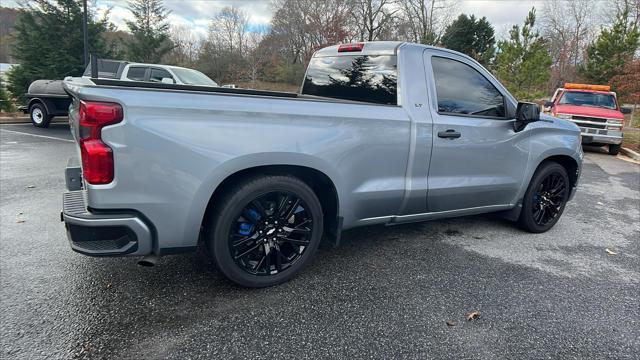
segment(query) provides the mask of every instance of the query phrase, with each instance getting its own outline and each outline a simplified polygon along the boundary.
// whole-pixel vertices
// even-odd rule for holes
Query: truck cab
[[[563,87],[556,90],[552,98],[545,105],[553,116],[574,122],[580,128],[582,143],[598,146],[608,145],[610,155],[618,155],[623,137],[624,114],[628,113],[628,109],[621,108],[618,103],[616,93],[611,91],[610,86],[567,83]]]

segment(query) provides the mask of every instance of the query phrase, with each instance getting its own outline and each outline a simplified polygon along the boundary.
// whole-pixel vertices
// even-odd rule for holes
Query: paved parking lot
[[[155,268],[140,268],[132,258],[94,259],[70,251],[59,218],[66,160],[75,151],[66,125],[56,124],[46,131],[26,125],[0,125],[0,197],[1,359],[75,358],[148,358],[204,359],[238,357],[257,358],[308,358],[329,357],[352,358],[637,358],[640,351],[640,166],[597,152],[587,152],[579,191],[557,226],[546,234],[526,234],[507,222],[489,215],[399,226],[362,228],[346,233],[340,248],[321,247],[312,266],[291,282],[272,288],[256,290],[238,289],[224,280],[203,254],[164,257]],[[479,310],[480,318],[466,322],[465,313]]]

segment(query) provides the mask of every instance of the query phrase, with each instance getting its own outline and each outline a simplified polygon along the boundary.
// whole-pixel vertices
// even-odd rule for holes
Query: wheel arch
[[[239,181],[251,177],[273,175],[288,175],[296,177],[303,181],[313,190],[321,204],[323,212],[325,237],[333,241],[337,244],[339,240],[342,224],[341,218],[339,212],[339,195],[334,181],[324,172],[314,168],[301,165],[281,164],[274,164],[272,165],[260,165],[241,169],[234,172],[225,177],[212,192],[203,215],[201,227],[205,228],[208,223],[211,219],[211,213],[217,201],[219,201],[223,194]]]
[[[580,168],[577,161],[572,157],[568,155],[554,155],[545,158],[540,162],[538,164],[534,172],[538,170],[543,163],[548,162],[555,162],[559,164],[564,167],[567,172],[569,179],[571,188],[574,188],[577,184],[579,176],[579,172]]]
[[[510,210],[503,212],[502,216],[507,219],[513,221],[517,220],[520,216],[524,196],[537,170],[546,162],[556,162],[565,168],[569,177],[571,190],[569,201],[575,193],[575,188],[577,185],[581,169],[580,163],[574,156],[566,154],[549,154],[549,155],[541,157],[534,168],[527,173],[526,180],[523,184],[520,194],[519,194],[514,208]]]
[[[36,104],[42,104],[47,112],[47,116],[52,114],[51,108],[50,110],[51,105],[50,104],[49,105],[47,100],[39,97],[35,97],[30,99],[27,105],[27,108],[30,114],[31,108],[32,106]]]

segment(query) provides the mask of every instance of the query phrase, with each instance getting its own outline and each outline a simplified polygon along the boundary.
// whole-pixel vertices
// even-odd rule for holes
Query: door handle
[[[438,137],[443,138],[447,138],[451,139],[460,138],[462,134],[452,129],[449,129],[445,131],[438,132]]]

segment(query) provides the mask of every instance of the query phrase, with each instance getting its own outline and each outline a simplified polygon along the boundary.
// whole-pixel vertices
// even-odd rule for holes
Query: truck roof
[[[395,55],[400,46],[408,46],[434,49],[459,55],[474,60],[465,54],[445,48],[408,42],[396,41],[372,41],[370,42],[355,42],[347,44],[342,44],[330,46],[317,50],[312,57],[342,56],[365,55]],[[338,50],[341,46],[348,45],[358,45],[362,43],[362,50],[356,51],[347,51],[339,52]]]

